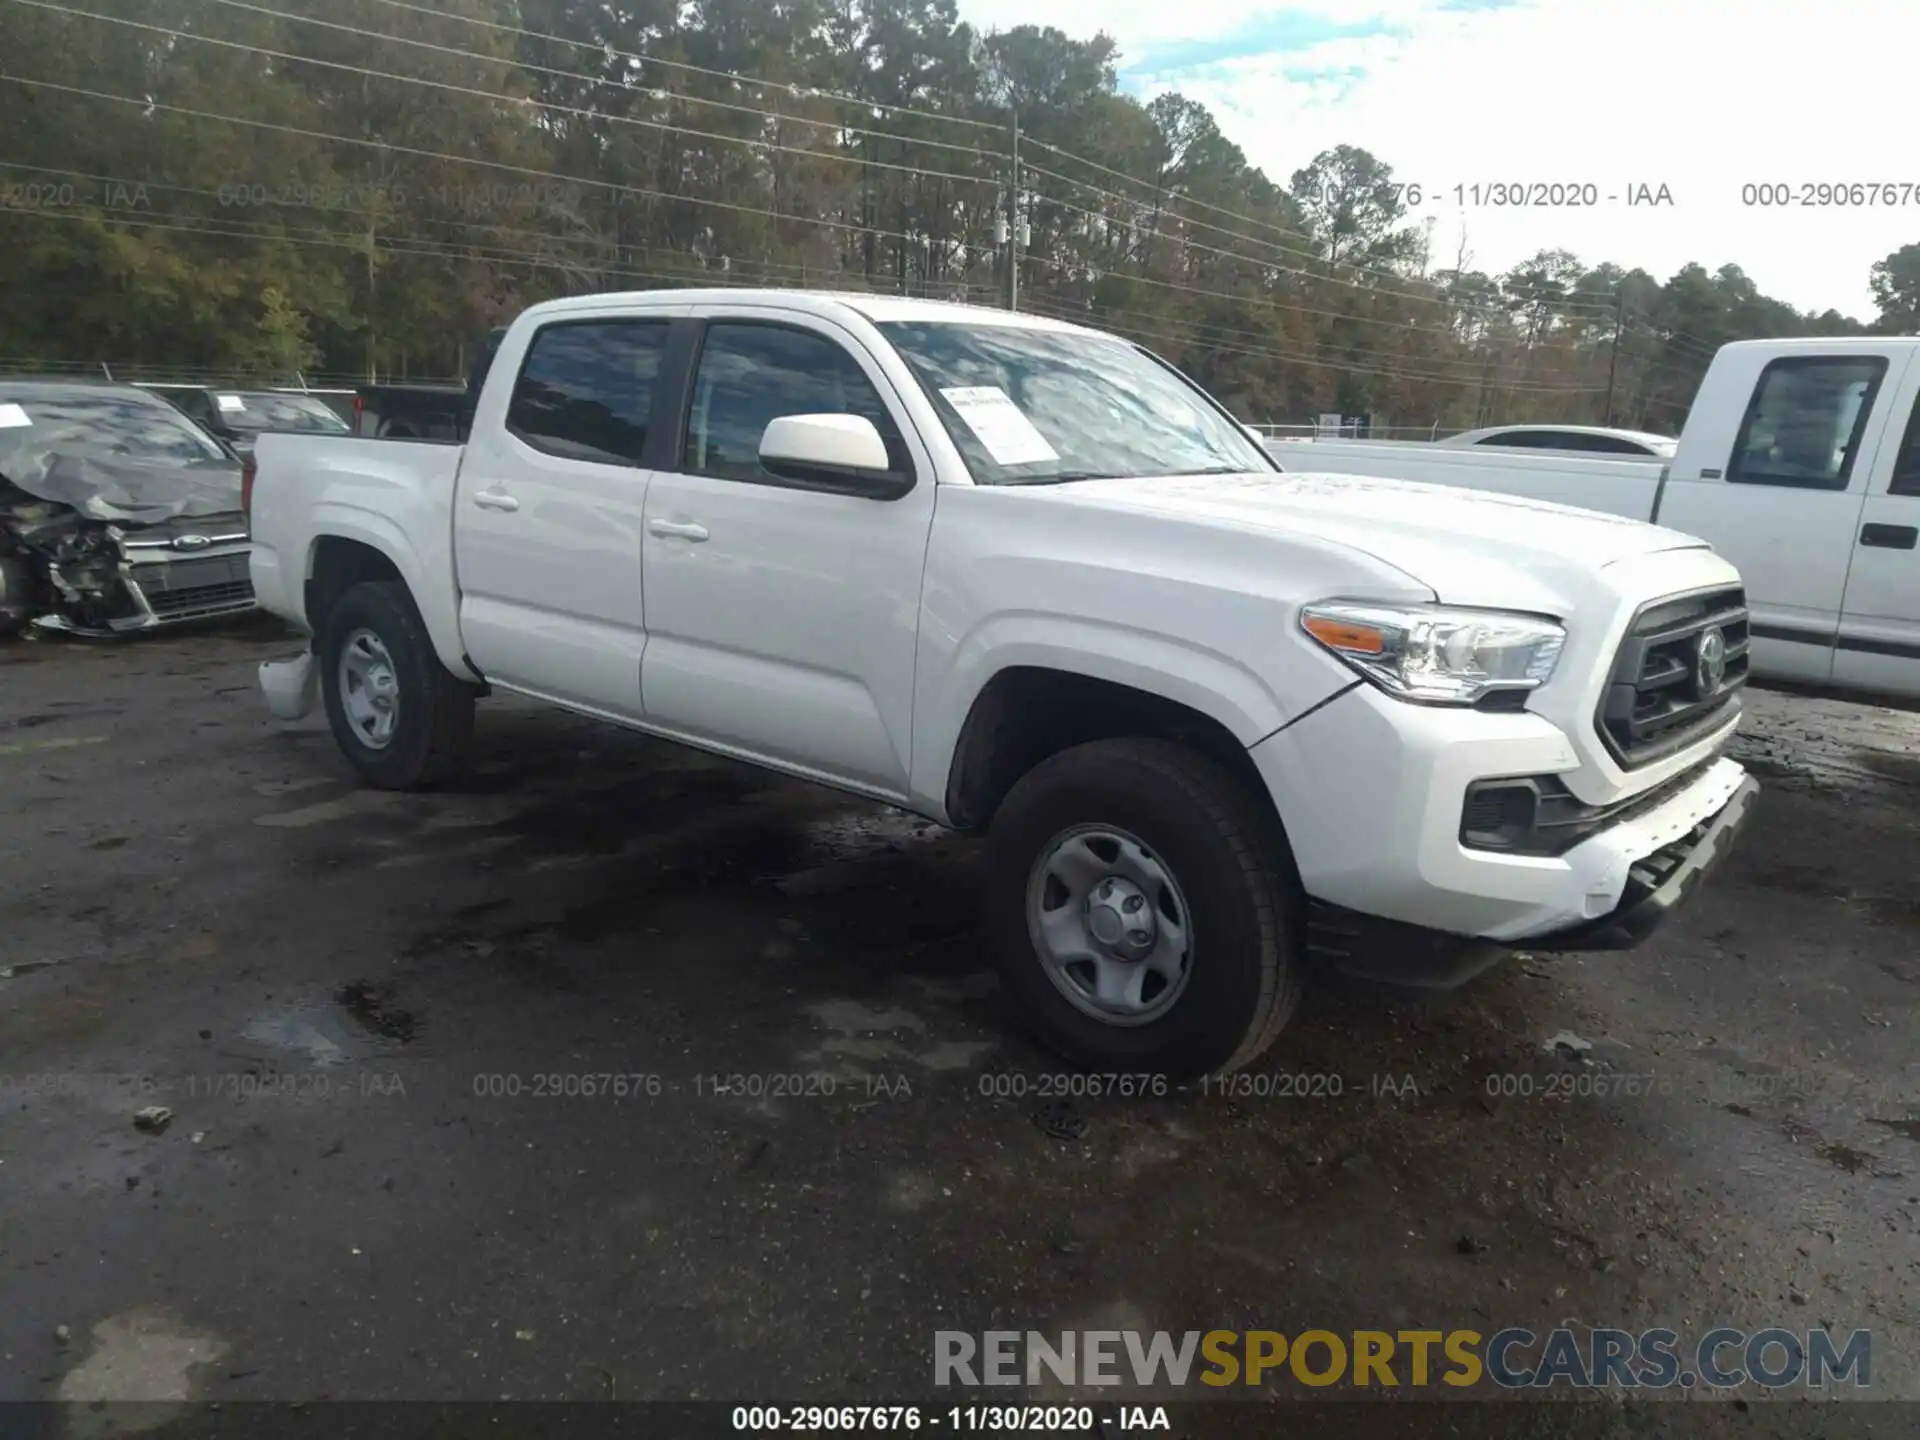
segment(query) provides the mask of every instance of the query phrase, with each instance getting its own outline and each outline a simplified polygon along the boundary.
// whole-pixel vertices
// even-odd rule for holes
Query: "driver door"
[[[654,475],[646,498],[642,568],[648,636],[641,676],[646,721],[661,732],[891,799],[907,794],[920,588],[935,495],[932,463],[905,420],[899,398],[858,337],[829,320],[769,307],[715,303],[693,309],[702,323],[675,462]],[[846,412],[871,418],[886,441],[894,467],[918,477],[910,490],[895,500],[826,492],[774,477],[758,464],[758,447],[767,423],[781,415]]]

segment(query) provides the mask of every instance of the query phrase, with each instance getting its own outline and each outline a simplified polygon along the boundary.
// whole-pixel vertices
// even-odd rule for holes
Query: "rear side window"
[[[1920,496],[1920,399],[1917,399],[1905,430],[1889,485],[1889,494]]]
[[[1845,489],[1887,364],[1884,358],[1869,356],[1832,356],[1775,360],[1764,368],[1738,433],[1726,477],[1729,482],[1839,491]]]
[[[1520,431],[1498,434],[1481,439],[1475,444],[1500,448],[1547,448],[1551,443],[1550,438],[1537,431]]]
[[[649,428],[657,377],[668,330],[666,321],[610,320],[553,323],[537,332],[517,379],[509,405],[507,428],[524,442],[548,454],[577,460],[630,465],[640,463]]]
[[[1599,453],[1624,454],[1644,456],[1654,453],[1647,447],[1619,437],[1601,435],[1578,437],[1585,443],[1580,447]]]

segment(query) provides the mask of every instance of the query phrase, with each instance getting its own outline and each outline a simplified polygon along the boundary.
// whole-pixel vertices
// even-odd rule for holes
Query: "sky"
[[[1802,309],[1873,318],[1868,267],[1920,235],[1920,151],[1912,114],[1918,0],[1308,0],[1298,5],[1219,0],[1191,6],[1143,0],[959,0],[960,17],[986,30],[1039,21],[1084,39],[1104,30],[1118,42],[1122,90],[1143,99],[1171,90],[1203,103],[1248,159],[1281,185],[1318,152],[1344,142],[1370,151],[1423,193],[1410,221],[1433,220],[1432,266],[1452,267],[1464,246],[1468,267],[1496,274],[1544,247],[1669,277],[1684,263],[1738,264],[1764,293]],[[1491,205],[1488,188],[1556,184],[1597,204],[1548,208]],[[1802,204],[1802,186],[1877,185],[1878,205]],[[1666,187],[1671,203],[1629,204]]]

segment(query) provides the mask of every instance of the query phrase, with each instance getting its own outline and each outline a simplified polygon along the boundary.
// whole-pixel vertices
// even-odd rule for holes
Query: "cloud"
[[[1685,263],[1739,264],[1763,291],[1801,307],[1872,315],[1867,267],[1920,234],[1920,160],[1910,142],[1912,0],[1319,0],[1302,8],[1232,0],[1187,10],[1126,0],[1058,0],[1046,22],[1084,38],[1104,29],[1120,43],[1124,85],[1142,98],[1174,89],[1212,108],[1224,132],[1279,182],[1321,150],[1343,142],[1369,149],[1424,192],[1413,221],[1433,220],[1435,264],[1451,264],[1463,243],[1475,267],[1498,272],[1541,248],[1568,248],[1586,260],[1644,267],[1662,280]],[[1796,203],[1801,185],[1888,184],[1905,204],[1860,207],[1760,204],[1756,185],[1781,185]],[[1584,208],[1510,208],[1485,204],[1490,186],[1541,183],[1596,197]],[[1017,0],[961,0],[962,17],[988,27],[1024,23]],[[1628,206],[1624,196],[1637,186],[1668,187],[1671,206]]]
[[[1138,91],[1162,76],[1199,75],[1252,54],[1269,56],[1321,51],[1348,41],[1405,37],[1409,32],[1395,22],[1377,15],[1355,20],[1343,20],[1304,11],[1277,11],[1253,17],[1218,35],[1147,44],[1140,55],[1124,62],[1123,84]],[[1306,66],[1302,73],[1311,73],[1318,67]]]

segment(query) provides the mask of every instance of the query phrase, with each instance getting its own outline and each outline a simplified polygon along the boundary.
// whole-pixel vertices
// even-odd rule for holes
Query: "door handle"
[[[1862,546],[1894,549],[1913,550],[1920,541],[1920,527],[1867,522],[1861,529],[1859,541]]]
[[[705,526],[692,522],[682,522],[658,519],[647,521],[648,532],[658,537],[669,538],[682,538],[695,543],[703,542],[709,538],[709,532]]]
[[[508,512],[517,511],[519,503],[517,499],[503,491],[494,489],[476,491],[472,498],[475,505],[480,508]]]

